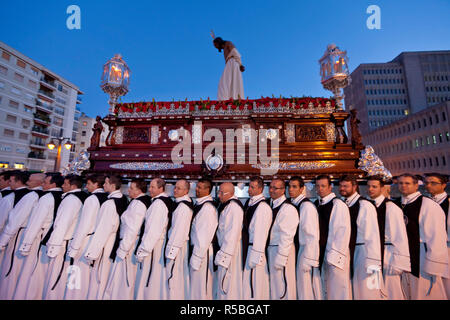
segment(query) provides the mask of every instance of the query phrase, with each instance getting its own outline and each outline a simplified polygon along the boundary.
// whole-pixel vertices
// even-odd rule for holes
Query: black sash
[[[441,207],[444,211],[446,217],[446,221],[447,221],[448,217],[449,206],[450,196],[448,195],[440,205]],[[446,229],[448,228],[448,224],[446,223],[445,226],[446,224]]]
[[[384,260],[385,242],[385,231],[386,211],[386,204],[389,202],[393,203],[392,201],[386,198],[385,198],[383,202],[381,203],[379,207],[376,207],[377,211],[377,216],[379,228],[380,237],[381,255],[381,260],[382,268],[384,264]]]
[[[218,219],[220,223],[220,216],[224,209],[232,202],[234,202],[240,206],[243,211],[244,209],[244,208],[241,202],[237,199],[231,198],[233,199],[230,199],[224,203],[221,203],[218,208]],[[213,246],[213,251],[214,259],[219,249],[220,251],[220,247],[217,236],[217,231],[215,234],[212,242]],[[217,271],[217,267],[218,268],[216,264],[213,264],[213,270],[216,271]]]
[[[320,205],[318,200],[314,201],[317,208],[319,216],[319,225],[320,233],[319,244],[320,248],[319,263],[319,270],[321,270],[324,259],[326,248],[328,236],[329,229],[329,225],[331,214],[334,204],[335,199],[341,201],[339,198],[335,197],[333,199],[324,205]]]
[[[47,193],[48,192],[46,192],[42,190],[31,190],[34,191],[36,193],[37,193],[39,199],[44,195]]]
[[[274,208],[272,208],[272,222],[269,230],[268,235],[266,242],[266,257],[268,257],[268,252],[267,250],[270,243],[271,233],[273,227],[278,213],[281,208],[284,204],[289,204],[293,206],[290,201],[290,200],[286,198],[278,207]]]
[[[299,241],[299,229],[298,227],[296,233],[294,237],[295,255],[295,259],[297,259],[298,254],[300,245]],[[305,197],[302,201],[300,201],[296,207],[297,210],[299,215],[299,220],[301,214],[300,209],[301,205],[306,202],[312,203],[309,199]]]
[[[118,214],[119,218],[119,225],[118,229],[116,233],[114,244],[112,250],[110,254],[110,258],[114,261],[116,256],[116,252],[119,246],[120,242],[120,218],[124,211],[125,212],[129,204],[128,200],[126,196],[122,195],[122,197],[120,198],[111,198],[108,200],[113,200],[116,208],[116,213]]]
[[[70,195],[73,195],[77,197],[82,203],[83,205],[85,201],[89,196],[89,194],[83,191],[77,191],[79,192],[75,192],[67,194],[66,197]]]
[[[190,231],[192,227],[192,223],[197,214],[198,214],[206,203],[210,203],[214,208],[214,202],[210,200],[208,200],[199,205],[197,203],[193,208],[193,214],[191,222],[191,226]],[[194,247],[195,246],[190,243],[192,242],[189,242],[189,251],[188,260],[189,262],[192,255]]]
[[[181,203],[183,203],[188,206],[189,209],[193,210],[193,205],[192,201],[182,200],[184,201],[177,202],[173,202],[172,200],[172,211],[169,210],[170,213],[168,218],[168,223],[166,231],[166,238],[164,248],[164,256],[165,254],[169,238],[168,234],[170,229],[172,225],[172,215]],[[166,259],[164,259],[164,266],[166,266]],[[164,197],[160,197],[160,199],[162,198]]]
[[[152,202],[151,196],[145,195],[137,198],[136,199],[144,204],[147,210],[150,206]],[[143,221],[141,226],[138,238],[138,241],[135,250],[135,255],[142,240],[143,235],[145,230],[145,222]]]
[[[5,190],[1,191],[2,198],[3,198],[10,194],[14,192],[13,190],[9,189],[10,190]]]
[[[57,212],[62,200],[62,196],[63,192],[61,191],[50,191],[47,193],[51,193],[54,199],[54,205],[53,220],[52,224],[44,238],[42,239],[41,244],[42,245],[47,245],[47,243],[53,231],[53,224],[56,218]]]
[[[22,198],[26,195],[32,191],[26,188],[24,188],[19,190],[14,190],[14,193],[15,195],[13,207],[15,207]]]
[[[422,204],[423,200],[423,196],[421,195],[413,202],[402,206],[400,199],[400,205],[402,208],[406,225],[407,232],[411,264],[411,273],[419,279],[420,273],[420,234],[419,217]]]
[[[90,194],[96,196],[99,202],[100,206],[101,207],[104,202],[108,200],[108,193],[104,192],[100,192],[96,193]]]

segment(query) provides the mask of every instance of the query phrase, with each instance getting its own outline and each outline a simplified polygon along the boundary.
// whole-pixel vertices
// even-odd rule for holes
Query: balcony
[[[32,139],[30,142],[30,148],[40,149],[41,150],[45,150],[47,149],[47,145],[43,142],[35,139]]]
[[[47,115],[36,113],[34,113],[34,121],[39,124],[46,125],[46,126],[50,125],[51,120],[49,116]]]
[[[81,104],[82,102],[82,98],[79,96],[77,96],[76,103]]]
[[[55,100],[55,95],[50,92],[40,89],[38,90],[38,94],[45,97],[50,99]]]
[[[46,139],[49,135],[49,131],[48,129],[36,126],[33,126],[32,130],[32,134],[34,134],[40,137],[44,136]]]
[[[41,77],[40,82],[41,80],[41,83],[45,85],[45,86],[50,88],[52,89],[56,89],[56,83],[54,81],[44,78],[46,77]]]
[[[50,113],[53,111],[53,107],[50,105],[42,102],[38,100],[36,100],[36,107],[45,112]]]
[[[32,151],[28,154],[28,158],[33,159],[37,159],[46,160],[46,157],[44,153],[42,152],[38,152]]]

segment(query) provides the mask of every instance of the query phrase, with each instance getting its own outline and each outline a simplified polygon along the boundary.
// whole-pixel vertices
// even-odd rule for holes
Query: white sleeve
[[[140,249],[144,251],[149,254],[153,251],[153,249],[157,242],[161,237],[168,224],[168,210],[166,206],[162,200],[156,199],[149,208],[146,213],[145,225],[145,229],[140,246]]]
[[[191,232],[191,242],[194,246],[192,254],[196,256],[202,260],[205,256],[207,251],[213,239],[218,223],[217,212],[213,205],[207,203],[202,207],[201,211],[197,214],[196,218],[195,225],[193,223],[193,228],[195,228],[197,232]]]
[[[349,253],[349,245],[351,229],[349,209],[345,203],[340,200],[332,200],[334,204],[331,214],[327,244],[327,262],[332,265],[343,270]]]
[[[124,257],[132,250],[134,246],[142,224],[145,217],[145,214],[147,209],[143,203],[139,200],[135,200],[130,206],[128,210],[130,210],[130,215],[126,216],[124,220],[121,221],[125,223],[121,226],[124,228],[123,238],[120,242],[117,254],[120,257]]]
[[[228,206],[228,212],[225,217],[226,217],[225,222],[224,220],[225,227],[222,244],[220,248],[221,251],[231,256],[233,256],[237,247],[238,242],[241,236],[242,225],[243,221],[243,211],[241,207],[232,201]]]
[[[300,210],[299,235],[303,235],[306,242],[304,249],[302,253],[303,260],[302,261],[306,264],[313,267],[319,267],[319,258],[320,252],[319,241],[320,235],[318,213],[316,207],[310,202],[305,202],[301,205]]]
[[[278,223],[280,230],[280,239],[278,245],[278,253],[283,256],[289,256],[290,249],[293,244],[294,237],[299,223],[299,217],[296,208],[292,205],[283,204],[284,208],[280,209],[280,211],[277,217]]]
[[[11,194],[5,197],[0,200],[0,232],[2,232],[2,231],[5,226],[8,219],[8,214],[11,209],[12,209],[14,200],[14,193],[11,193]]]
[[[167,259],[175,260],[176,256],[177,256],[180,249],[185,243],[189,238],[189,234],[192,216],[192,210],[183,203],[180,203],[174,213],[175,222],[173,219],[172,223],[170,235],[167,244],[165,255]]]
[[[360,203],[360,210],[358,214],[357,222],[358,228],[361,231],[366,252],[365,270],[367,271],[370,266],[381,267],[381,255],[380,236],[378,224],[377,213],[376,208],[369,202],[363,199]]]
[[[0,236],[0,246],[6,246],[11,238],[15,236],[20,228],[24,227],[31,212],[36,203],[39,198],[36,192],[30,192],[22,198],[16,206],[9,212],[8,216],[8,220]]]
[[[89,232],[94,228],[97,214],[99,209],[99,201],[95,195],[90,195],[85,201],[81,213],[79,222],[75,230],[73,238],[70,243],[70,256],[73,257],[77,256],[78,252],[82,245]]]
[[[386,261],[387,264],[410,273],[411,268],[408,239],[405,222],[404,223],[403,212],[398,206],[391,202],[386,202],[386,220],[385,233],[388,240],[393,244],[385,246],[385,251],[390,251],[391,261]]]

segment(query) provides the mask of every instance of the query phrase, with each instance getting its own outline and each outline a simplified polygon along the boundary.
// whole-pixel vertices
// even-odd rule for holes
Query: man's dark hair
[[[11,175],[11,171],[3,171],[5,172],[1,172],[0,175],[1,176],[2,176],[5,181],[10,179]]]
[[[369,176],[367,179],[367,181],[377,181],[379,182],[381,187],[384,187],[386,183],[383,179],[383,177],[379,175],[375,175],[373,176]]]
[[[437,173],[436,173],[432,172],[434,173],[429,173],[425,174],[425,177],[434,177],[440,180],[441,184],[447,184],[449,180],[448,175]]]
[[[53,183],[57,186],[55,187],[61,188],[64,182],[64,177],[60,174],[62,173],[57,172],[53,172],[51,173],[46,173],[46,179],[47,177],[51,177],[50,179],[50,183],[53,184]]]
[[[258,176],[254,176],[250,178],[250,182],[254,182],[257,181],[258,185],[261,189],[264,189],[264,182],[262,178]]]
[[[110,184],[114,185],[116,190],[120,190],[120,189],[122,185],[122,180],[120,176],[116,175],[109,175],[105,177],[105,179],[108,178],[110,183]]]
[[[82,188],[83,184],[83,178],[80,176],[73,174],[71,174],[64,177],[64,180],[68,180],[69,181],[69,185],[74,186],[75,186],[80,189]]]
[[[99,188],[103,188],[103,187],[105,180],[106,177],[104,175],[100,174],[91,174],[85,179],[88,181],[90,181],[95,184],[96,182]]]
[[[140,190],[141,190],[142,193],[146,193],[147,191],[147,182],[142,178],[133,178],[131,181],[131,183],[135,183],[136,187]]]
[[[21,183],[25,185],[29,179],[30,175],[30,173],[26,171],[14,171],[16,172],[12,172],[10,178],[14,177],[16,181],[20,181]]]
[[[155,179],[158,188],[163,188],[164,191],[165,189],[166,183],[164,179],[160,178],[155,178],[154,181]]]
[[[281,181],[283,185],[284,188],[286,188],[286,184],[285,180],[284,180],[280,178],[275,178],[271,181]]]
[[[207,186],[209,191],[208,190],[209,194],[212,192],[213,184],[211,180],[207,178],[202,178],[197,182],[199,183],[203,183]]]
[[[218,47],[219,52],[222,52],[222,49],[225,44],[226,41],[224,40],[220,37],[216,37],[213,41],[213,43],[214,43],[218,44],[219,48]]]
[[[332,186],[332,183],[331,178],[327,175],[320,175],[315,178],[315,183],[317,183],[317,181],[322,180],[326,180],[328,181],[328,185]]]
[[[304,181],[301,177],[297,176],[293,176],[289,181],[291,182],[292,181],[297,181],[299,184],[300,188],[303,188],[305,184],[304,185]]]
[[[398,179],[403,178],[408,178],[406,177],[412,178],[412,179],[414,183],[414,184],[418,184],[419,179],[417,175],[414,175],[409,173],[405,173],[400,175],[399,174]]]
[[[350,183],[354,186],[357,186],[358,184],[357,180],[355,176],[347,175],[343,175],[339,180],[339,182],[352,182]]]

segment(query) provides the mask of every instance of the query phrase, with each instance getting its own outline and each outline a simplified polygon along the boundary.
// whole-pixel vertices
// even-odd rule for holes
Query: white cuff
[[[170,247],[168,246],[165,253],[166,258],[173,260],[176,258],[180,249],[179,247],[171,246]]]
[[[74,258],[78,255],[79,249],[75,249],[71,247],[70,247],[67,253],[68,256],[72,258]]]
[[[31,248],[32,244],[28,244],[22,243],[19,249],[19,251],[23,253],[30,252],[31,250]]]
[[[200,269],[203,259],[199,257],[194,254],[191,256],[190,265],[193,270],[198,271]]]
[[[123,260],[124,260],[128,253],[128,252],[123,250],[119,247],[116,252],[116,256]]]
[[[8,234],[4,232],[4,233],[1,234],[0,239],[0,247],[6,247],[9,242],[11,238],[12,237]]]
[[[253,249],[253,247],[251,247],[248,256],[248,264],[251,269],[255,268],[257,266],[264,266],[265,264],[265,253],[263,252],[259,252]]]
[[[62,245],[55,245],[47,244],[47,256],[51,258],[58,256],[62,248]]]
[[[274,259],[274,265],[275,269],[282,269],[286,266],[288,258],[288,256],[280,255],[282,254],[278,253],[277,254]]]
[[[330,249],[327,253],[327,260],[328,264],[330,264],[342,270],[344,270],[344,268],[346,260],[346,256],[333,249]]]
[[[221,266],[227,269],[228,269],[229,266],[231,262],[232,255],[230,255],[220,250],[216,255],[215,260],[215,264],[219,266]]]

